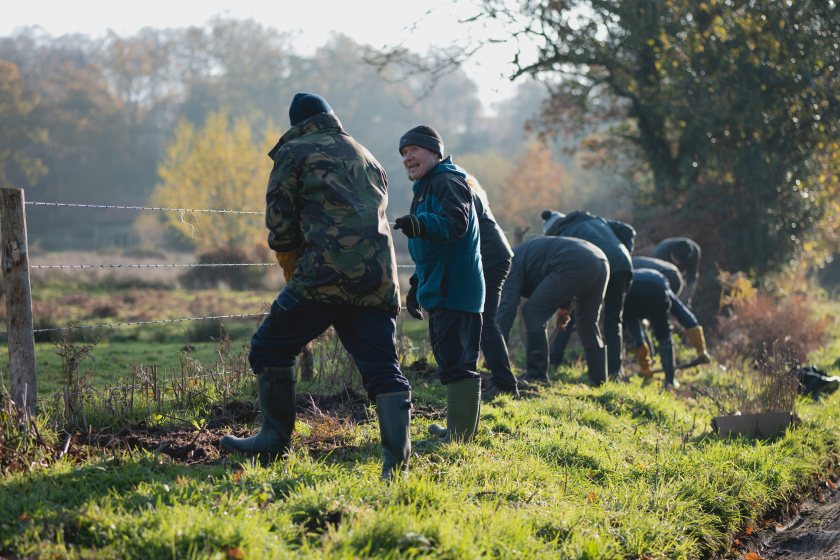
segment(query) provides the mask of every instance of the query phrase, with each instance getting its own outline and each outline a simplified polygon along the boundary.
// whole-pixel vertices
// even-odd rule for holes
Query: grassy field
[[[677,396],[631,382],[591,389],[581,383],[581,372],[567,369],[554,385],[527,399],[500,398],[483,408],[478,438],[470,444],[421,445],[430,418],[416,415],[411,432],[415,447],[409,479],[389,485],[381,483],[377,423],[339,423],[315,416],[300,419],[298,438],[321,431],[338,443],[331,453],[314,452],[299,443],[289,459],[266,467],[229,456],[203,464],[183,465],[155,452],[101,452],[82,461],[60,460],[46,467],[3,477],[0,488],[0,555],[33,558],[358,558],[362,557],[509,558],[705,558],[728,550],[737,534],[773,521],[772,511],[836,471],[840,417],[840,393],[821,403],[800,402],[801,426],[768,440],[717,437],[710,432],[708,403],[689,392]],[[415,379],[418,409],[441,405],[441,388]]]
[[[721,437],[712,432],[711,417],[722,412],[711,388],[739,385],[743,373],[714,364],[679,374],[683,385],[676,393],[662,392],[658,383],[643,386],[638,378],[590,389],[581,365],[563,366],[553,376],[553,383],[515,400],[504,396],[483,405],[477,438],[469,444],[439,444],[426,440],[427,425],[443,417],[444,389],[419,363],[429,355],[423,336],[428,323],[400,318],[401,352],[414,392],[410,477],[388,485],[379,480],[381,462],[376,412],[366,403],[352,412],[326,406],[314,396],[325,389],[312,382],[298,383],[299,397],[313,404],[300,412],[291,456],[268,466],[220,452],[215,443],[222,433],[256,428],[256,415],[232,416],[233,404],[253,402],[253,376],[240,376],[235,395],[215,395],[176,413],[160,414],[150,408],[139,424],[110,424],[106,414],[85,419],[94,435],[50,429],[48,418],[35,418],[39,439],[25,434],[0,412],[3,475],[0,481],[0,558],[530,558],[628,559],[742,557],[739,539],[777,521],[785,503],[798,500],[818,485],[835,485],[840,459],[840,392],[818,402],[800,396],[795,406],[802,423],[771,439]],[[77,370],[116,384],[140,364],[156,364],[162,371],[183,369],[185,353],[209,370],[241,357],[254,323],[230,329],[232,340],[227,346],[198,336],[155,341],[155,335],[100,338]],[[38,349],[40,387],[58,392],[63,373],[56,343],[43,343]],[[831,341],[809,357],[818,366],[838,375],[840,335],[835,327]],[[327,384],[350,397],[359,391],[358,380],[344,368]],[[170,450],[182,441],[203,443],[200,458],[180,459]],[[129,445],[133,438],[154,433],[154,445]],[[326,353],[315,353],[320,364],[345,363]],[[826,304],[828,313],[840,316],[838,304]],[[89,342],[80,339],[70,345],[77,350]],[[168,313],[182,312],[167,299]],[[121,320],[121,308],[109,319]],[[521,364],[521,348],[513,354]],[[28,457],[26,465],[12,459]]]

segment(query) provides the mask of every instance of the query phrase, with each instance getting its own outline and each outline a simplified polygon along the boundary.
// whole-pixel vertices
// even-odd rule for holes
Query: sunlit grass
[[[479,433],[473,444],[420,445],[430,420],[416,417],[411,430],[415,448],[409,479],[388,485],[379,481],[380,456],[376,423],[343,424],[344,438],[359,448],[341,459],[313,454],[298,446],[286,461],[264,466],[254,463],[185,466],[173,463],[164,455],[145,452],[104,454],[79,465],[65,460],[41,470],[7,476],[0,485],[0,553],[32,557],[72,556],[106,558],[237,556],[252,558],[315,557],[339,558],[424,556],[447,558],[505,557],[620,558],[699,558],[728,547],[733,534],[756,522],[776,504],[792,498],[834,467],[840,423],[840,394],[820,403],[802,402],[802,425],[772,440],[719,438],[710,432],[710,410],[634,382],[593,389],[578,383],[554,384],[532,399],[501,398],[483,406]],[[443,399],[440,385],[418,382],[422,400]],[[311,432],[304,418],[298,432]]]

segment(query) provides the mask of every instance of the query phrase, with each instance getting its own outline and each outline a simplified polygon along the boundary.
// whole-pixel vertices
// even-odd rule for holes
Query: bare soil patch
[[[73,434],[65,444],[67,456],[83,460],[96,451],[121,451],[130,453],[140,450],[156,452],[175,462],[192,465],[224,462],[229,453],[218,446],[219,439],[227,433],[243,437],[253,434],[259,421],[259,413],[254,402],[234,401],[223,406],[218,405],[201,430],[191,425],[151,426],[144,423],[117,429],[103,429]],[[296,434],[293,446],[304,446],[315,455],[328,455],[337,460],[355,449],[345,439],[353,425],[374,421],[369,411],[367,396],[351,389],[347,389],[339,393],[324,395],[300,394],[297,398],[298,419],[310,426],[309,435]],[[434,406],[415,406],[412,415],[433,418],[442,418],[445,411]]]
[[[840,560],[840,490],[835,480],[827,479],[815,489],[804,502],[786,505],[774,516],[764,521],[765,528],[751,535],[743,535],[734,543],[742,547],[738,558],[742,560]]]

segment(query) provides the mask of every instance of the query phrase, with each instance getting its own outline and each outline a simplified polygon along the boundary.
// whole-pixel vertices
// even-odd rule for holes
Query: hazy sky
[[[293,32],[299,41],[298,50],[304,54],[325,43],[331,31],[344,33],[360,43],[378,47],[402,44],[416,52],[425,53],[429,46],[448,46],[456,38],[470,33],[474,38],[480,31],[458,23],[458,17],[473,13],[468,3],[455,3],[451,0],[426,0],[409,2],[402,0],[276,0],[237,0],[233,1],[209,0],[192,1],[178,0],[144,0],[129,2],[114,0],[52,0],[30,1],[8,0],[0,18],[0,36],[10,35],[16,27],[38,25],[53,36],[72,33],[100,36],[110,29],[120,35],[130,35],[144,27],[182,27],[205,24],[213,16],[250,19],[277,30]],[[509,48],[494,46],[483,49],[464,69],[478,83],[482,100],[487,105],[511,95],[514,87],[506,77],[512,55]]]

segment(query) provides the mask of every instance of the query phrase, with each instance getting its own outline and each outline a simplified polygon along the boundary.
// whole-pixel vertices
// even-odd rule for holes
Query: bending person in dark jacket
[[[653,331],[665,375],[664,386],[668,388],[679,386],[674,377],[675,365],[669,313],[673,315],[685,329],[689,341],[698,353],[699,363],[708,362],[710,358],[707,351],[702,328],[691,310],[679,300],[670,288],[667,278],[658,271],[651,269],[638,269],[633,271],[633,282],[625,302],[624,315],[626,327],[631,340],[629,345],[633,350],[640,369],[640,375],[648,380],[652,377],[650,351],[644,340],[642,320],[647,319]]]
[[[606,352],[600,333],[598,322],[610,272],[607,256],[597,246],[582,239],[563,237],[536,237],[515,246],[511,271],[505,283],[497,316],[503,334],[507,341],[522,297],[528,300],[521,306],[526,333],[526,381],[548,382],[548,347],[546,323],[559,309],[568,310],[574,302],[578,329],[587,362],[589,383],[595,387],[607,381]]]
[[[668,281],[671,291],[679,297],[683,291],[685,283],[682,274],[677,266],[670,262],[652,257],[636,255],[632,257],[634,271],[642,268],[655,270],[665,276]]]
[[[476,434],[480,404],[480,376],[477,370],[485,293],[479,245],[479,222],[470,188],[466,183],[467,174],[452,162],[450,157],[443,158],[444,146],[440,134],[432,127],[421,125],[408,131],[400,138],[399,149],[409,179],[413,181],[413,196],[409,214],[398,218],[395,227],[408,236],[408,247],[415,269],[406,303],[409,314],[422,320],[421,308],[428,310],[430,342],[438,365],[438,376],[447,389],[447,429],[433,424],[429,431],[448,440],[469,440]]]
[[[481,258],[485,284],[485,301],[482,313],[481,348],[485,363],[492,373],[492,385],[482,392],[483,398],[488,399],[500,392],[518,396],[517,381],[512,371],[507,347],[496,318],[502,287],[510,271],[513,252],[504,233],[498,225],[490,208],[486,192],[474,176],[468,175],[467,184],[472,188],[473,200],[479,220]]]
[[[546,236],[563,236],[583,239],[599,247],[608,258],[610,266],[610,274],[603,306],[604,339],[607,347],[607,365],[609,377],[614,380],[622,378],[623,337],[622,314],[625,298],[632,279],[632,267],[631,254],[635,232],[629,225],[618,221],[608,221],[601,217],[582,211],[576,211],[567,215],[554,211],[544,210],[541,215],[544,221],[544,231]],[[552,343],[552,362],[559,364],[570,334],[571,327],[564,331],[558,332]],[[577,316],[573,325],[577,328]]]
[[[699,274],[701,251],[699,244],[687,237],[671,237],[663,240],[655,247],[650,256],[670,262],[677,266],[681,272],[686,284],[680,298],[684,302],[689,305],[696,290]]]

